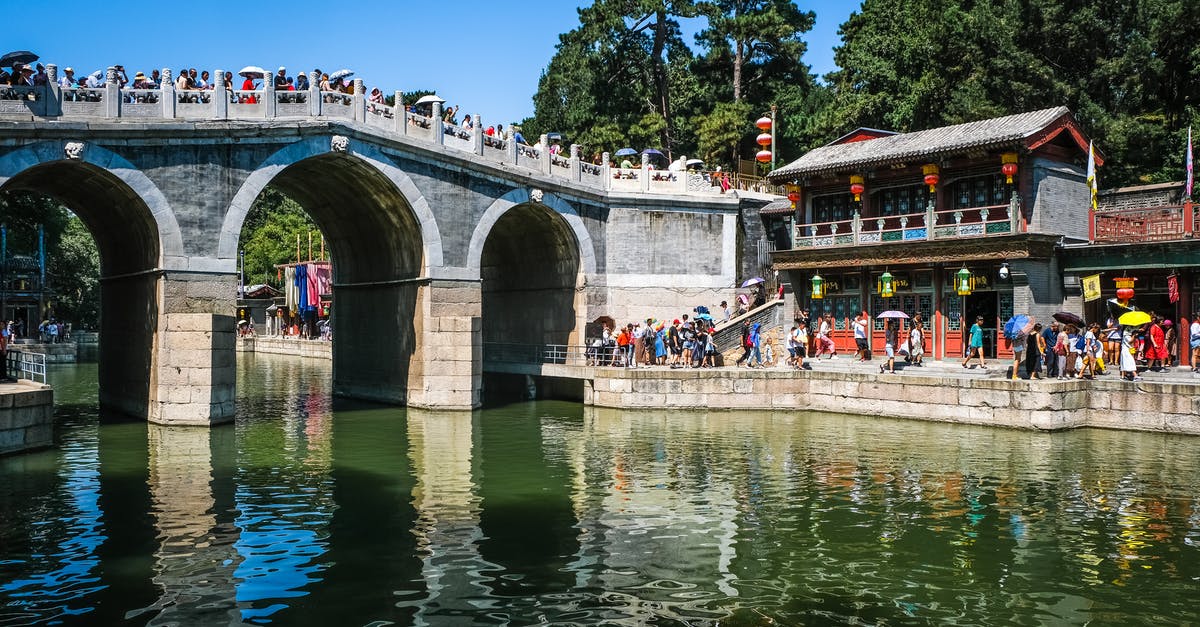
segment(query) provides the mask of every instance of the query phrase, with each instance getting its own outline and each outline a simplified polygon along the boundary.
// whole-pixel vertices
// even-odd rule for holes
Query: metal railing
[[[589,365],[601,354],[584,345],[542,344],[485,343],[483,347],[483,358],[486,363]]]
[[[8,350],[6,355],[7,363],[7,369],[9,376],[38,382],[46,384],[46,354],[13,350]]]

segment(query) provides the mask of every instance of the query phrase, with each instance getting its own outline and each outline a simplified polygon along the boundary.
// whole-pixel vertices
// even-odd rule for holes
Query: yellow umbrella
[[[1151,318],[1150,315],[1142,311],[1130,311],[1120,316],[1118,320],[1119,324],[1129,326],[1139,326],[1150,322]]]

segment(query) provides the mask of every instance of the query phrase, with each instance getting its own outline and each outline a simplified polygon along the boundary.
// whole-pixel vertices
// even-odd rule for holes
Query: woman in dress
[[[1152,371],[1157,372],[1161,370],[1163,363],[1167,358],[1167,352],[1165,342],[1165,334],[1157,315],[1152,315],[1151,323],[1147,337],[1146,359],[1148,368]]]

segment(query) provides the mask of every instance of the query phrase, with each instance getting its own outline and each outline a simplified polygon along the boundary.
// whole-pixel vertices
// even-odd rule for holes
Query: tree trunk
[[[652,53],[651,51],[653,75],[657,92],[659,110],[665,121],[662,133],[662,146],[666,152],[669,159],[673,158],[672,153],[672,138],[671,117],[669,93],[669,87],[663,60],[663,56],[667,35],[667,15],[664,7],[657,10]]]
[[[735,103],[741,100],[742,74],[742,70],[744,50],[744,46],[743,42],[739,41],[735,43],[735,52],[733,64],[733,93]]]

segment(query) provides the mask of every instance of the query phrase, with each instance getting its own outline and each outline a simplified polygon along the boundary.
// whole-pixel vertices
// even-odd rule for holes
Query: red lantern
[[[1017,174],[1018,170],[1017,162],[1018,158],[1017,153],[1005,153],[1001,155],[1002,161],[1002,173],[1006,176],[1008,185],[1013,183],[1013,177]]]
[[[756,153],[756,160],[760,162],[765,163],[770,162],[772,158],[772,153],[768,150],[762,150]]]
[[[788,200],[794,205],[796,203],[800,200],[800,196],[799,192],[795,191],[790,191],[787,195]]]
[[[756,143],[762,146],[766,146],[772,144],[772,136],[768,133],[763,133],[758,135],[756,139]]]
[[[771,118],[765,116],[758,119],[755,124],[758,128],[764,131],[770,130],[772,126],[772,122]]]
[[[1121,288],[1117,290],[1117,297],[1119,301],[1128,301],[1134,297],[1134,290],[1131,288]]]
[[[922,166],[925,184],[929,186],[929,190],[932,194],[936,190],[936,186],[940,180],[939,173],[939,167],[935,164],[929,164]]]
[[[863,183],[863,177],[856,175],[852,175],[850,178],[850,190],[853,195],[856,202],[861,200],[861,195],[865,190]]]

